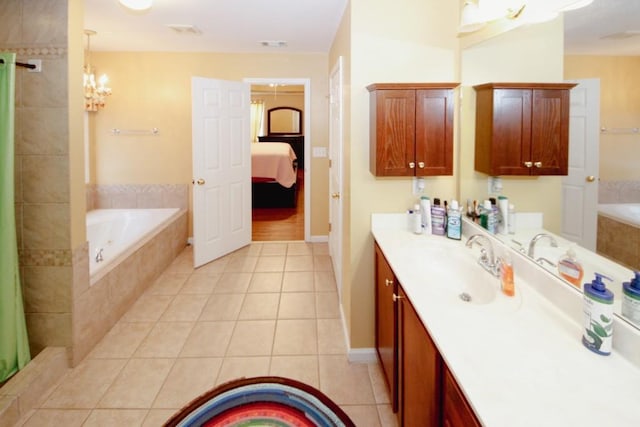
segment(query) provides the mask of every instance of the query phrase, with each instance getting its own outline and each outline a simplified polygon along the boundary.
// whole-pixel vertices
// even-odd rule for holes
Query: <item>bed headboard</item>
[[[303,118],[302,110],[294,107],[282,106],[271,108],[267,111],[267,129],[268,135],[303,135]]]

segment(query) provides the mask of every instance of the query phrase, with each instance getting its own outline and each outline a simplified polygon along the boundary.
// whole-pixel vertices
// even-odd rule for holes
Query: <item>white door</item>
[[[598,193],[600,114],[600,79],[584,79],[572,81],[579,84],[571,90],[569,145],[569,169],[568,176],[564,177],[562,183],[562,236],[590,250],[595,251],[597,236],[597,213]]]
[[[250,122],[250,87],[244,83],[192,77],[192,142],[193,164],[193,239],[194,267],[200,266],[248,244],[251,242],[251,191]]]
[[[329,247],[339,296],[341,300],[342,270],[342,223],[343,209],[342,186],[343,173],[342,171],[343,125],[342,75],[342,56],[338,60],[331,73],[330,78],[330,186],[330,220],[331,228],[329,234]]]

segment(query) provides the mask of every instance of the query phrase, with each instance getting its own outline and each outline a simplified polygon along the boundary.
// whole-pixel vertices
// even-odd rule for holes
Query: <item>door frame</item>
[[[330,128],[329,135],[329,154],[330,158],[329,181],[330,194],[329,195],[329,215],[332,229],[329,233],[329,248],[334,268],[334,272],[340,304],[342,303],[343,244],[344,204],[343,196],[344,180],[343,152],[344,142],[344,94],[343,57],[339,56],[329,75],[329,89],[330,95],[329,104],[329,124]],[[333,127],[334,126],[332,101],[333,91],[333,83],[334,75],[337,79],[338,93],[337,92],[338,114],[337,128],[335,134]],[[334,212],[334,204],[332,192],[338,192],[337,212]],[[333,253],[332,248],[332,243],[333,239],[337,239],[337,253]],[[332,188],[333,184],[333,176],[336,172],[338,178],[337,182],[338,188]],[[336,148],[339,158],[338,162],[333,156]],[[333,227],[336,221],[336,217],[339,225],[337,232]],[[333,139],[337,135],[337,141]]]
[[[304,133],[304,178],[304,241],[311,241],[310,221],[311,205],[310,195],[311,183],[311,157],[310,153],[311,141],[311,136],[310,131],[311,127],[310,86],[310,78],[244,78],[243,82],[253,85],[267,85],[271,83],[275,84],[298,85],[304,86],[304,106],[303,117],[304,121],[303,125]]]

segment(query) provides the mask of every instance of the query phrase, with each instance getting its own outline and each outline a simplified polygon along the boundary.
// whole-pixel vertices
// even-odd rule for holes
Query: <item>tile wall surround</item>
[[[109,185],[90,184],[86,186],[87,211],[98,209],[120,209],[151,208],[173,208],[188,209],[188,204],[189,186],[186,184],[143,184],[139,185],[131,184]]]
[[[640,260],[640,228],[623,223],[602,215],[598,215],[597,253],[607,257],[633,270],[640,270],[640,265],[637,261]]]
[[[598,193],[598,199],[599,203],[640,203],[640,181],[599,181]]]
[[[15,70],[15,192],[16,224],[26,318],[32,357],[48,346],[71,347],[72,315],[71,311],[74,253],[70,239],[69,148],[67,19],[69,0],[3,0],[0,4],[0,51],[16,53],[17,61],[26,62],[30,59],[41,59],[43,72],[33,73],[21,67]]]
[[[35,408],[39,406],[42,400],[69,369],[67,350],[63,347],[47,347],[34,358],[26,367],[11,378],[0,390],[0,426],[10,426],[19,425],[19,420]]]
[[[144,245],[94,284],[83,289],[77,288],[77,295],[73,298],[74,304],[73,310],[74,318],[72,366],[78,365],[138,298],[161,274],[185,247],[188,233],[187,213],[184,209],[176,219]],[[81,268],[78,274],[85,274],[85,269]],[[84,283],[88,283],[88,257],[87,260],[87,279]]]

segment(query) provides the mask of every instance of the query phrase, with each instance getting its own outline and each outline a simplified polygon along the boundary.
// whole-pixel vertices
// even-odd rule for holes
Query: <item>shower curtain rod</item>
[[[30,69],[35,69],[36,67],[36,65],[35,64],[31,64],[19,62],[16,62],[15,65],[18,66]],[[0,64],[4,64],[5,63],[4,59],[0,59]]]

